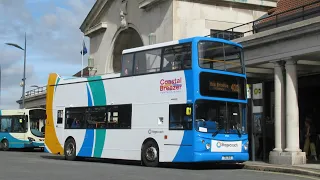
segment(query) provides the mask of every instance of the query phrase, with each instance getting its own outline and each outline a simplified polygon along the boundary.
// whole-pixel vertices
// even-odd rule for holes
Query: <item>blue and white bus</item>
[[[14,148],[24,149],[25,148],[39,148],[44,149],[44,129],[46,114],[46,110],[41,108],[32,108],[30,109],[26,109],[4,110],[0,110],[0,138],[1,146],[4,151]]]
[[[122,54],[122,73],[78,78],[64,78],[54,73],[49,75],[47,90],[47,118],[45,142],[45,151],[55,154],[64,155],[66,159],[73,160],[79,157],[88,157],[133,160],[141,161],[144,166],[156,166],[161,162],[243,162],[248,160],[248,138],[246,126],[246,78],[242,47],[240,44],[220,39],[205,37],[194,37],[175,41],[167,42],[124,50]]]

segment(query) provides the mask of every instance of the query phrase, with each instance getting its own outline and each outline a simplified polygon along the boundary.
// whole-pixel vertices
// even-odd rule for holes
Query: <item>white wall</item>
[[[254,10],[247,8],[248,9],[239,8],[247,3],[244,2],[240,3],[230,3],[229,6],[225,6],[213,4],[208,4],[191,2],[187,1],[174,0],[173,5],[174,26],[173,33],[174,40],[187,37],[194,36],[204,36],[210,34],[210,29],[223,30],[242,24],[255,20],[265,14],[266,12],[262,11]],[[248,26],[241,29],[237,29],[236,31],[244,31],[252,27]]]
[[[127,22],[131,24],[135,28],[142,38],[144,45],[148,45],[149,43],[148,35],[151,33],[155,33],[157,38],[156,41],[157,43],[172,40],[172,0],[165,1],[157,5],[150,10],[146,11],[142,9],[139,9],[139,3],[135,0],[129,0],[127,6],[127,14],[126,18]],[[112,57],[113,47],[113,42],[120,31],[119,32],[121,19],[120,16],[120,11],[121,1],[119,0],[115,0],[111,5],[105,13],[101,15],[99,20],[96,22],[107,22],[107,27],[106,31],[99,34],[94,34],[90,39],[90,46],[91,51],[90,54],[95,60],[95,66],[97,69],[97,74],[103,74],[107,73],[112,72],[112,63],[106,63],[111,61]]]
[[[155,33],[157,43],[179,39],[194,36],[204,36],[210,34],[210,29],[224,30],[235,26],[255,20],[265,14],[265,12],[256,10],[247,9],[243,9],[243,5],[248,5],[245,3],[255,3],[262,4],[264,3],[269,4],[275,0],[250,0],[250,2],[246,0],[242,0],[238,2],[231,2],[228,7],[215,4],[194,3],[193,1],[169,0],[161,1],[157,4],[147,9],[139,9],[139,0],[129,0],[127,6],[127,13],[126,20],[135,28],[142,38],[144,45],[148,45],[149,43],[148,35],[151,33]],[[92,34],[90,42],[91,55],[95,60],[95,66],[97,69],[97,74],[103,74],[113,72],[112,61],[113,45],[116,38],[120,31],[120,12],[121,0],[107,1],[112,2],[95,21],[97,23],[103,22],[107,23],[107,30],[99,34]],[[235,31],[244,31],[252,27],[248,26],[244,29],[238,29]],[[256,8],[259,6],[251,6],[251,8]]]

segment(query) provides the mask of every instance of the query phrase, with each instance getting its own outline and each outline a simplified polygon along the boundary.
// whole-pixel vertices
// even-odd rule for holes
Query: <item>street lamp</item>
[[[22,108],[26,107],[24,106],[25,104],[25,83],[26,77],[25,79],[26,67],[26,32],[25,34],[25,39],[24,48],[23,48],[16,44],[12,43],[4,43],[7,45],[15,47],[24,51],[24,67],[23,74],[22,85],[23,89],[22,94]]]

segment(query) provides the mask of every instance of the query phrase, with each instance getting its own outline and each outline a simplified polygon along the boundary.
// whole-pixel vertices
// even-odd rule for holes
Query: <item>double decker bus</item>
[[[248,138],[246,126],[246,77],[242,49],[241,45],[233,42],[215,38],[205,37],[194,37],[184,39],[129,49],[122,51],[121,72],[117,74],[75,78],[64,78],[54,73],[49,74],[47,89],[47,118],[45,142],[45,151],[50,153],[64,155],[66,160],[74,160],[78,157],[87,157],[132,160],[141,161],[144,166],[158,166],[159,162],[243,162],[248,160]]]
[[[5,151],[12,149],[22,149],[26,148],[30,149],[39,148],[44,149],[44,129],[46,114],[46,110],[41,108],[31,108],[29,109],[22,109],[4,110],[0,110],[0,136],[1,148]]]

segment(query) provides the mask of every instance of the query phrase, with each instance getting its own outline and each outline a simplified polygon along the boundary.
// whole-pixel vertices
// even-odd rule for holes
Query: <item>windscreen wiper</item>
[[[212,137],[214,137],[218,134],[221,129],[220,128],[222,127],[218,126],[216,131],[212,134]]]
[[[220,129],[219,129],[213,133],[212,136],[213,137],[214,137],[219,133]]]
[[[239,129],[236,127],[237,132],[239,137],[241,137],[242,136]]]

